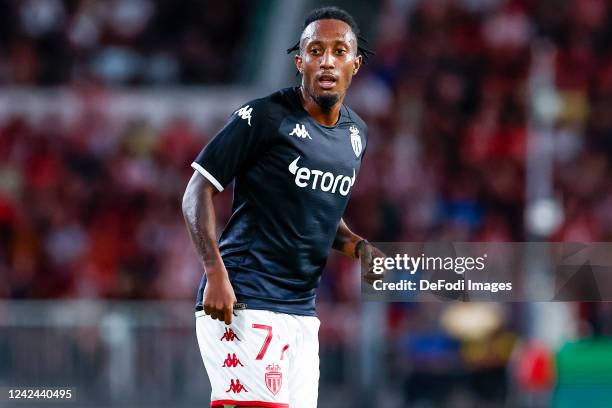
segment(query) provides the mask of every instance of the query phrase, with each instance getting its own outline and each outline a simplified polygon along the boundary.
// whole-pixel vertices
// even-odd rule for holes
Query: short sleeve
[[[243,106],[232,114],[226,124],[201,151],[191,165],[193,169],[209,180],[219,191],[223,191],[226,186],[239,174],[253,164],[266,149],[269,144],[272,135],[266,128],[266,116],[264,101],[257,100]]]

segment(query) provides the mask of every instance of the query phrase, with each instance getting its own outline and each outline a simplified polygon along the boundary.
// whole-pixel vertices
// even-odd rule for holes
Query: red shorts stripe
[[[268,408],[289,408],[289,404],[271,402],[255,401],[246,401],[224,400],[216,400],[211,402],[211,408],[218,407],[223,408],[224,405],[235,405],[239,407],[250,406],[254,406]]]

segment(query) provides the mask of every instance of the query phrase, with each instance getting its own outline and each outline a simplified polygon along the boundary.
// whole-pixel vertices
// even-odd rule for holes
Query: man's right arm
[[[204,311],[214,319],[222,321],[229,325],[232,320],[233,308],[236,298],[218,248],[216,237],[216,224],[213,200],[218,191],[213,184],[197,172],[195,172],[189,182],[183,197],[182,208],[184,218],[193,243],[207,275],[207,283],[204,291],[203,302]]]

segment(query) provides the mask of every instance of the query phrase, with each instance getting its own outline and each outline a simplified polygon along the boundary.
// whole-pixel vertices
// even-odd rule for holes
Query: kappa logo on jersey
[[[243,391],[247,392],[249,391],[245,388],[243,384],[241,384],[239,379],[233,380],[235,379],[231,379],[229,389],[225,391],[227,392],[239,393]]]
[[[231,368],[236,367],[239,365],[243,367],[245,367],[244,366],[238,358],[237,358],[235,353],[231,354],[230,356],[229,352],[227,357],[224,361],[224,363],[222,367],[229,367]]]
[[[249,107],[249,105],[247,105],[243,107],[234,112],[236,114],[241,118],[247,120],[249,126],[251,126],[251,115],[253,110],[254,109]]]
[[[325,192],[336,193],[337,190],[341,195],[346,196],[349,192],[355,181],[355,171],[353,168],[353,174],[352,178],[344,175],[338,175],[336,176],[332,173],[314,169],[310,169],[306,167],[299,167],[298,164],[300,157],[299,155],[289,166],[289,170],[295,177],[295,184],[299,187],[303,188],[308,187],[310,182],[313,190],[318,188]]]
[[[362,143],[361,138],[359,134],[359,130],[356,126],[351,126],[349,129],[351,136],[351,144],[354,152],[357,158],[361,154],[362,148]]]
[[[271,393],[275,395],[279,392],[282,386],[282,375],[280,366],[276,364],[271,364],[266,367],[265,380],[266,386]]]
[[[297,123],[294,128],[289,135],[291,136],[295,136],[301,138],[308,138],[312,140],[312,139],[309,134],[305,127],[305,125]]]
[[[238,341],[242,341],[240,339],[231,328],[225,328],[225,331],[223,335],[220,339],[220,341],[226,340],[227,341],[234,341],[236,338]]]

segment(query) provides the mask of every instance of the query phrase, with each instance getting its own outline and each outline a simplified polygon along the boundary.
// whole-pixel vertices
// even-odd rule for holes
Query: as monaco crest
[[[266,367],[265,380],[266,385],[269,391],[276,395],[280,390],[282,386],[282,375],[281,370],[279,365],[275,364],[271,364]]]
[[[360,154],[362,150],[362,145],[361,138],[359,134],[359,130],[355,126],[351,126],[349,129],[351,134],[351,142],[353,150],[357,158]]]

